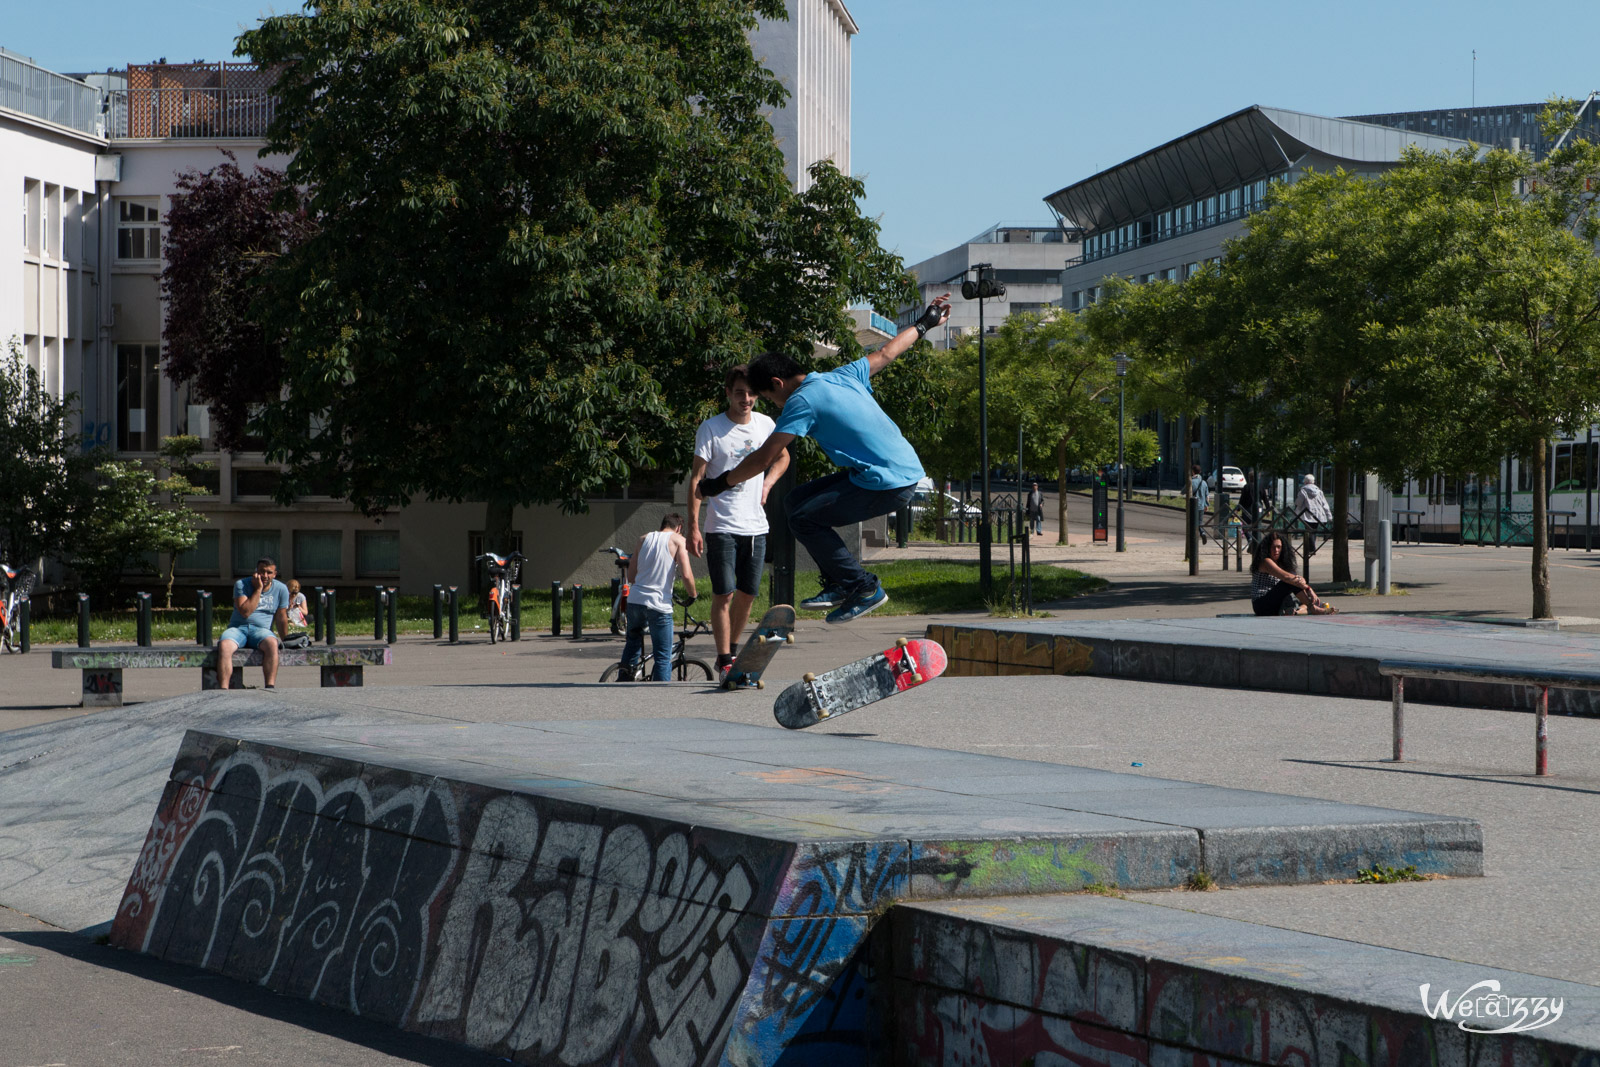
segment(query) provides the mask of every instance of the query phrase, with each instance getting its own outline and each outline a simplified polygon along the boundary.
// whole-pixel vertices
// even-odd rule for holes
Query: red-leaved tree
[[[221,449],[243,450],[251,407],[279,398],[282,369],[278,346],[264,335],[251,313],[253,284],[265,265],[311,235],[315,228],[282,173],[259,165],[246,175],[231,152],[224,152],[227,161],[207,171],[180,171],[168,211],[162,291],[165,302],[166,373],[174,382],[191,382],[198,397],[211,406],[212,434]]]

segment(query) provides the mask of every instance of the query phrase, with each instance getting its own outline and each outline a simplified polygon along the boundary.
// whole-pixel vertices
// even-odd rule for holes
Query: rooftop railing
[[[23,57],[0,50],[0,107],[92,136],[105,137],[100,94],[95,88],[77,80],[39,67]]]
[[[198,63],[181,65],[153,64],[128,67],[126,88],[112,92],[110,130],[113,137],[140,138],[197,138],[264,137],[273,117],[276,102],[270,91],[271,77],[251,63]]]

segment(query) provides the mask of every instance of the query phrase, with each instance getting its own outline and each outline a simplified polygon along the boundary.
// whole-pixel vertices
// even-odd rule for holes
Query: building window
[[[220,569],[220,533],[216,530],[202,530],[194,547],[179,554],[176,561],[177,573],[213,576],[218,574]]]
[[[395,531],[364,531],[356,533],[356,573],[358,577],[397,576],[400,569],[400,554],[399,533]]]
[[[262,558],[269,558],[280,561],[281,532],[277,530],[236,530],[232,534],[231,554],[232,574],[236,579],[252,573],[258,560]]]
[[[277,492],[282,480],[281,472],[273,469],[234,469],[234,498],[272,498]]]
[[[117,260],[159,260],[161,253],[159,211],[156,202],[121,200],[118,204],[117,239]]]
[[[117,450],[127,452],[155,452],[159,438],[157,416],[160,378],[158,368],[159,346],[155,344],[117,344]]]
[[[293,563],[296,577],[337,577],[342,575],[342,530],[296,530],[293,535],[294,556]]]

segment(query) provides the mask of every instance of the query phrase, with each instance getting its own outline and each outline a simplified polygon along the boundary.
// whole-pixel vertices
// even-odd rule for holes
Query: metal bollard
[[[561,635],[561,620],[562,586],[560,581],[551,581],[552,628],[551,635],[557,637]]]
[[[19,604],[20,620],[20,641],[19,648],[21,653],[28,653],[31,648],[31,597],[24,596]]]
[[[581,583],[575,583],[572,589],[572,636],[574,640],[581,639],[583,630],[583,587]]]
[[[387,592],[387,643],[392,645],[396,641],[397,633],[397,614],[398,594],[397,587],[388,587]]]
[[[387,599],[385,588],[381,585],[376,585],[373,591],[374,625],[374,641],[381,641],[384,636],[384,622]]]
[[[510,640],[514,642],[520,641],[521,621],[521,583],[513,583],[511,587],[510,622]]]
[[[1391,520],[1379,520],[1379,531],[1378,591],[1379,595],[1390,595],[1391,591],[1392,535]]]
[[[138,592],[136,596],[136,644],[140,647],[150,647],[152,643],[152,609],[151,594],[147,592]]]
[[[328,646],[336,645],[337,613],[337,589],[329,588],[326,593],[327,617],[325,628],[325,641]]]
[[[326,612],[326,597],[323,587],[314,587],[314,600],[313,619],[314,629],[313,638],[314,642],[320,642],[323,638],[324,620]]]
[[[78,631],[77,635],[78,647],[83,648],[90,648],[90,599],[88,594],[81,592],[78,596]]]
[[[1199,564],[1199,554],[1197,501],[1191,495],[1186,504],[1186,525],[1185,534],[1186,556],[1188,563],[1188,572],[1190,576],[1197,576]]]
[[[896,526],[896,539],[899,549],[905,549],[908,545],[913,523],[911,510],[908,505],[897,510],[895,514]]]
[[[213,595],[211,591],[202,589],[197,591],[196,638],[196,644],[202,647],[209,647],[211,643],[212,625]]]
[[[443,586],[436,583],[433,587],[433,639],[438,640],[442,639],[443,633]]]
[[[448,587],[449,615],[449,643],[454,644],[459,643],[459,602],[458,587],[453,585]]]

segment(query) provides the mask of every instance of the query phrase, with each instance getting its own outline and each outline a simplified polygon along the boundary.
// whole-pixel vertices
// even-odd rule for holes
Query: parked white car
[[[1221,481],[1223,491],[1234,492],[1242,491],[1246,483],[1245,475],[1239,468],[1231,466],[1224,466],[1221,470]],[[1218,475],[1214,470],[1207,480],[1208,488],[1213,492],[1217,491]]]
[[[914,516],[930,509],[936,513],[939,506],[938,499],[942,497],[944,501],[944,513],[947,518],[963,518],[974,520],[980,519],[982,514],[981,507],[976,503],[964,504],[961,499],[951,494],[933,490],[923,490],[919,487],[912,499],[911,509]]]

